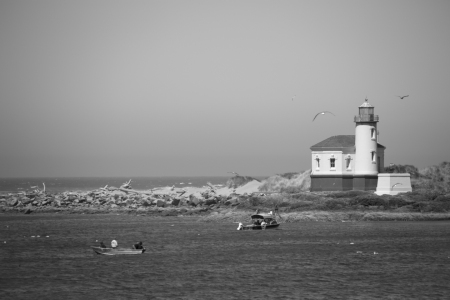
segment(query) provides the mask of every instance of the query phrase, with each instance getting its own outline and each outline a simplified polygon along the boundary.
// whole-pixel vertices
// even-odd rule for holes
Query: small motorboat
[[[272,214],[256,214],[251,216],[252,222],[252,224],[240,226],[238,227],[242,228],[238,230],[256,230],[273,229],[278,228],[280,224],[276,221],[275,216]]]
[[[143,254],[146,250],[145,248],[141,249],[137,249],[117,248],[104,248],[95,246],[91,246],[95,253],[105,255],[126,255],[139,254]]]

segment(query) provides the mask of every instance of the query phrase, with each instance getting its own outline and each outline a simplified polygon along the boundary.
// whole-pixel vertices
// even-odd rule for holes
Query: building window
[[[316,170],[319,170],[320,168],[320,161],[319,157],[316,157]]]
[[[331,158],[330,161],[330,168],[333,169],[335,168],[335,158]]]
[[[372,140],[376,140],[376,134],[377,132],[375,128],[371,128],[371,138]]]
[[[374,151],[371,152],[372,158],[372,163],[376,163],[376,159],[377,155],[376,157],[376,152]]]

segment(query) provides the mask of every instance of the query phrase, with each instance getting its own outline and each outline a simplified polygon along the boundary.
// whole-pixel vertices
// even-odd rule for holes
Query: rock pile
[[[184,190],[176,190],[172,188],[168,193],[159,193],[156,191],[141,191],[133,190],[129,181],[119,188],[106,186],[89,192],[74,192],[48,193],[43,190],[37,190],[14,193],[0,195],[0,207],[3,211],[12,210],[20,211],[28,214],[34,211],[45,210],[48,208],[74,209],[83,208],[95,209],[106,212],[112,210],[123,208],[134,210],[142,210],[154,208],[175,207],[212,209],[224,206],[237,206],[243,201],[247,199],[249,195],[239,195],[235,194],[225,195],[218,195],[213,188],[209,188],[201,192],[188,193]]]

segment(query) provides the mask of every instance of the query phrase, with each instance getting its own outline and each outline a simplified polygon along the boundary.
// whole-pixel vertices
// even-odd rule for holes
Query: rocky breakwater
[[[92,191],[82,192],[73,192],[53,193],[38,189],[14,193],[0,194],[0,209],[4,212],[17,212],[26,214],[44,212],[89,213],[100,213],[121,212],[166,215],[186,215],[204,213],[216,209],[234,207],[248,200],[252,193],[247,192],[239,193],[235,190],[249,191],[255,188],[255,183],[249,183],[237,189],[219,188],[209,184],[202,188],[180,188],[170,187],[154,189],[146,191],[134,190],[131,186],[131,180],[118,188],[106,186]]]

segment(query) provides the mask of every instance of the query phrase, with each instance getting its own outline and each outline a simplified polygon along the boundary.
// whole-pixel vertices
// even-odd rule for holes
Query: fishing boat
[[[145,252],[146,250],[145,248],[141,249],[137,249],[117,248],[105,248],[93,246],[91,246],[95,253],[105,255],[126,255],[141,254]]]
[[[256,230],[273,229],[278,228],[280,224],[276,221],[275,216],[271,214],[255,214],[251,216],[252,222],[252,224],[240,226],[241,230]],[[265,224],[262,225],[263,222],[267,224],[263,225]]]

